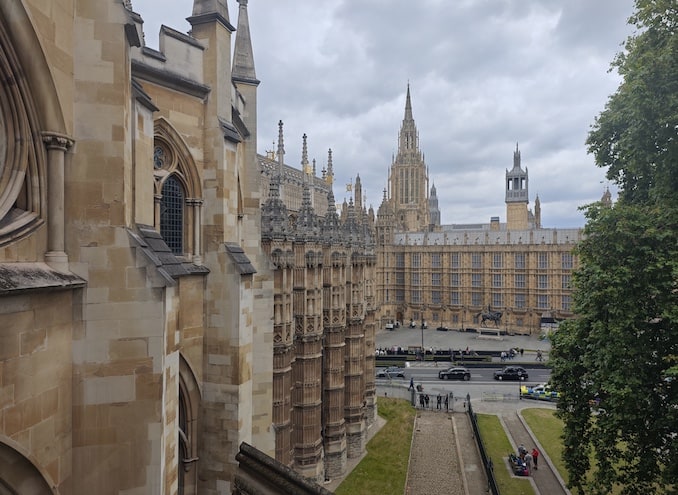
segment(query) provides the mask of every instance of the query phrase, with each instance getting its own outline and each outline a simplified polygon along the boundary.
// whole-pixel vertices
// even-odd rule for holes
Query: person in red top
[[[539,451],[534,447],[531,453],[533,461],[534,466],[534,470],[538,470],[538,463]]]

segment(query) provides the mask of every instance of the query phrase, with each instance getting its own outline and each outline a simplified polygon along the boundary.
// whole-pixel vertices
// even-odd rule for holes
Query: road
[[[416,381],[424,381],[447,382],[447,380],[440,380],[438,377],[438,372],[450,367],[449,363],[444,364],[440,363],[437,367],[412,365],[403,369],[405,378],[393,378],[393,380],[409,380],[411,376]],[[495,384],[515,385],[521,383],[514,381],[501,382],[493,380],[493,375],[494,371],[501,369],[501,365],[497,366],[485,367],[470,367],[468,368],[471,373],[471,381],[462,383],[465,385],[471,385],[477,383],[485,383],[487,382]],[[550,369],[544,368],[528,369],[529,379],[523,383],[535,384],[547,382],[550,377]]]

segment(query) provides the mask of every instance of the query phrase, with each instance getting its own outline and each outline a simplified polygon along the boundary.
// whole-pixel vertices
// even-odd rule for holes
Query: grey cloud
[[[505,170],[511,167],[516,140],[520,143],[524,166],[530,170],[530,207],[539,193],[544,226],[583,226],[584,219],[577,207],[599,199],[605,186],[603,170],[596,168],[584,145],[589,127],[619,83],[617,75],[608,73],[610,62],[631,30],[625,23],[633,8],[633,0],[454,0],[377,0],[271,1],[262,0],[248,3],[259,88],[259,152],[274,147],[278,119],[285,121],[286,162],[299,165],[302,133],[308,134],[310,156],[316,158],[318,171],[326,163],[327,149],[332,148],[337,177],[335,191],[339,202],[346,196],[344,185],[360,173],[367,202],[376,208],[381,201],[404,110],[406,85],[411,84],[413,110],[431,179],[438,189],[443,222],[487,222],[491,216],[505,216],[503,181]],[[191,2],[180,5],[154,0],[133,0],[150,30],[155,21],[185,30]],[[237,4],[229,1],[232,22],[236,22]],[[563,186],[576,177],[573,187]]]

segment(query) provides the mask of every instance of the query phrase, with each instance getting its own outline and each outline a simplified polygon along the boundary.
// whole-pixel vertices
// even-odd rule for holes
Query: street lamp
[[[425,321],[426,307],[425,303],[422,307],[420,326],[421,328],[421,341],[422,357],[422,361],[425,361],[425,354],[426,354],[424,346],[424,335]]]

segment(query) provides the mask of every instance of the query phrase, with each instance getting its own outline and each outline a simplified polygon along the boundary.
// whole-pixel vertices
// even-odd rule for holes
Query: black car
[[[435,329],[438,331],[449,331],[450,329],[448,327],[444,326],[440,326]]]
[[[502,369],[494,372],[494,380],[518,380],[523,381],[528,379],[528,375],[527,371],[523,368],[518,366],[509,366]]]
[[[403,368],[393,366],[382,369],[378,370],[376,376],[378,378],[404,378],[405,376]]]
[[[443,370],[438,373],[438,379],[458,380],[462,380],[466,381],[470,380],[471,375],[469,369],[462,367],[453,367],[446,370]]]

